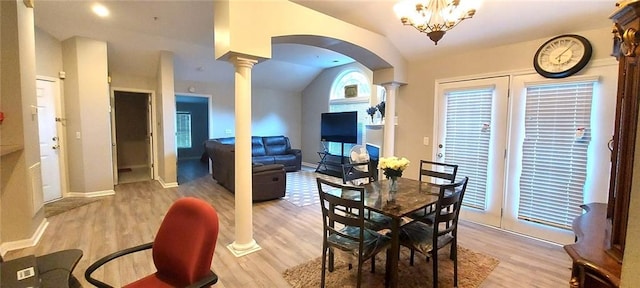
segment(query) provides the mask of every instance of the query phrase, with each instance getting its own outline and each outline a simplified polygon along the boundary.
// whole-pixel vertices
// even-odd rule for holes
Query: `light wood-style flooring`
[[[182,184],[177,188],[163,189],[158,183],[151,181],[123,184],[116,186],[116,195],[49,218],[49,225],[38,245],[34,247],[8,252],[4,259],[12,259],[29,254],[40,255],[64,249],[77,248],[84,250],[84,255],[73,273],[85,287],[91,287],[84,278],[84,272],[89,265],[101,257],[117,250],[152,241],[165,212],[175,199],[190,196],[201,198],[211,203],[218,211],[221,227],[212,267],[220,279],[216,287],[290,287],[280,274],[286,269],[310,260],[321,255],[322,225],[320,209],[318,205],[298,207],[284,200],[277,200],[254,204],[253,217],[255,239],[263,250],[237,259],[225,247],[234,241],[234,196],[217,184],[209,175]],[[459,229],[459,245],[490,255],[500,260],[500,264],[483,283],[481,287],[567,287],[570,276],[570,260],[561,247],[475,224],[463,221]],[[93,275],[118,288],[155,270],[149,252],[132,255],[111,263]],[[424,261],[418,261],[416,265],[425,265]]]

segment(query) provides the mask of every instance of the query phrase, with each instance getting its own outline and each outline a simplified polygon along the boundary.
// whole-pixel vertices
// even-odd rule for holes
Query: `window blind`
[[[445,158],[444,162],[458,165],[457,179],[468,175],[469,180],[463,201],[463,205],[485,210],[486,206],[487,169],[488,163],[493,89],[480,89],[446,92],[446,127],[444,152]]]
[[[187,112],[177,112],[176,121],[176,127],[177,131],[176,134],[176,142],[177,148],[192,148],[191,137],[191,113]]]
[[[570,230],[573,219],[582,213],[579,205],[583,204],[583,190],[586,178],[587,150],[590,139],[590,128],[591,106],[594,82],[585,83],[567,83],[526,87],[525,134],[523,145],[522,170],[519,184],[520,190],[518,218]]]

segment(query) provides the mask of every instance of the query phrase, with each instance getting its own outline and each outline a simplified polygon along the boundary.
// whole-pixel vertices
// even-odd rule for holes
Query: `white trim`
[[[31,247],[37,245],[49,224],[46,218],[43,218],[40,224],[34,233],[29,239],[17,240],[18,241],[5,242],[0,245],[0,255],[4,256],[8,251],[16,250]]]
[[[82,197],[86,198],[97,197],[115,195],[115,191],[113,190],[102,190],[104,191],[84,192],[69,192],[67,196],[70,197]]]
[[[178,187],[178,183],[176,182],[171,182],[167,183],[160,177],[159,176],[157,180],[161,185],[162,187],[166,189],[169,188],[173,188]]]
[[[138,164],[140,165],[135,165],[121,166],[117,168],[120,169],[124,169],[128,168],[132,169],[139,168],[147,168],[149,167],[145,164]]]
[[[242,247],[243,249],[241,250],[236,248],[235,242],[232,243],[227,245],[228,250],[236,257],[241,257],[258,251],[262,249],[254,240],[252,244],[251,242],[247,247]]]

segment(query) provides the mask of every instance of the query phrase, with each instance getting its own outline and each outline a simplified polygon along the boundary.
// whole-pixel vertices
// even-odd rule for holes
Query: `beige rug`
[[[458,287],[478,287],[500,262],[495,258],[458,246]],[[425,258],[421,254],[416,253],[414,266],[409,265],[408,250],[402,249],[399,265],[399,287],[432,287],[432,262],[425,262]],[[282,275],[293,288],[313,287],[320,287],[321,256],[310,261],[286,270]],[[348,270],[348,263],[339,260],[337,255],[334,272],[326,272],[326,287],[356,287],[357,270],[355,264],[353,270]],[[376,274],[370,273],[371,261],[366,261],[363,266],[362,287],[384,287],[384,279],[385,253],[379,253],[376,259]],[[453,287],[453,263],[449,258],[448,248],[443,248],[439,254],[439,287]]]
[[[317,189],[316,178],[320,178],[331,181],[342,183],[341,178],[333,177],[307,170],[302,170],[300,171],[287,173],[286,178],[286,191],[285,196],[283,199],[299,207],[320,203]]]

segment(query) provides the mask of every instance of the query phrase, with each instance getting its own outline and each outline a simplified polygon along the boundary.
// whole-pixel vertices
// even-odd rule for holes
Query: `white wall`
[[[252,135],[261,136],[270,136],[281,135],[288,136],[293,148],[302,148],[301,132],[303,128],[301,118],[303,113],[301,108],[302,102],[300,93],[276,90],[257,87],[252,87]],[[234,88],[233,83],[208,83],[188,81],[175,81],[176,94],[187,93],[189,87],[194,87],[195,93],[212,95],[213,109],[211,113],[213,119],[211,129],[212,133],[211,138],[230,137],[235,135]],[[231,69],[229,73],[234,73]]]
[[[332,85],[337,76],[344,71],[355,68],[360,69],[371,81],[373,73],[369,69],[358,63],[353,63],[332,68],[326,69],[305,88],[302,93],[302,127],[304,127],[301,132],[302,138],[302,154],[303,162],[311,163],[315,163],[320,160],[317,152],[323,149],[320,139],[320,114],[329,111],[329,101]],[[372,95],[375,89],[372,86]]]
[[[431,159],[433,148],[433,141],[427,146],[423,145],[423,137],[427,136],[434,140],[434,104],[435,80],[440,79],[461,78],[467,76],[474,76],[492,73],[523,71],[535,72],[532,67],[533,57],[538,47],[548,40],[547,38],[481,50],[470,49],[468,53],[417,61],[411,61],[408,70],[408,85],[400,87],[397,97],[396,110],[398,121],[396,128],[395,153],[405,157],[415,163],[421,159]],[[610,59],[612,37],[610,26],[600,29],[574,32],[587,38],[593,46],[592,62],[597,59]],[[405,175],[417,175],[418,171],[417,165],[410,165]],[[591,64],[589,64],[579,75],[587,71]],[[615,91],[611,91],[611,95],[615,95]]]
[[[71,193],[112,193],[114,188],[112,168],[109,88],[107,81],[107,42],[78,37],[73,37],[62,42],[63,66],[66,73],[64,98],[67,130],[69,189]]]
[[[38,169],[33,175],[29,175],[29,168],[40,162],[37,114],[32,114],[32,108],[37,104],[36,95],[35,34],[33,9],[27,7],[20,1],[0,1],[0,57],[1,61],[0,88],[0,100],[6,118],[0,126],[0,143],[4,145],[15,145],[22,148],[12,153],[1,155],[0,161],[0,254],[4,253],[7,242],[19,241],[23,243],[33,237],[40,225],[46,222],[42,210],[34,211],[36,197],[33,193],[42,193],[42,187],[33,186],[38,184],[34,177],[40,177]]]

